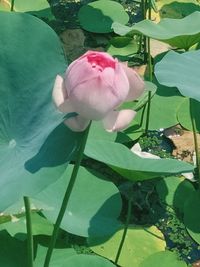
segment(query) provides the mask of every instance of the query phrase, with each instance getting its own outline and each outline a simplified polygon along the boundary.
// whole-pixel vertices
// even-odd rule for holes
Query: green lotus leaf
[[[175,0],[177,1],[171,0],[159,0],[161,1],[156,1],[156,4],[157,10],[155,11],[152,10],[151,19],[154,21],[159,22],[161,19],[166,18],[180,19],[191,14],[196,11],[200,11],[200,6],[198,2],[194,0]]]
[[[149,121],[149,130],[158,130],[162,128],[167,128],[178,124],[177,112],[184,99],[176,88],[169,88],[165,86],[160,84],[154,79],[154,83],[146,82],[145,83],[147,86],[146,90],[143,95],[139,98],[137,102],[129,103],[124,103],[124,107],[130,108],[136,109],[141,108],[137,113],[131,125],[131,126],[138,125],[142,128],[145,129],[147,111],[146,107],[140,108],[146,103],[148,96],[148,90],[150,85],[151,95],[151,105]],[[156,93],[155,91],[156,88]]]
[[[89,133],[88,139],[95,140],[93,139],[98,140],[96,139],[101,140],[114,141],[116,139],[117,135],[117,133],[115,132],[111,133],[104,130],[106,129],[104,129],[102,121],[101,122],[97,121],[92,121],[92,122]]]
[[[125,240],[118,262],[119,266],[128,267],[139,266],[140,263],[147,257],[152,254],[156,252],[163,251],[166,245],[162,233],[154,226],[148,227],[144,227],[131,225],[128,229]],[[115,261],[116,256],[123,233],[123,229],[121,229],[113,235],[109,240],[106,240],[106,237],[98,238],[88,238],[88,244],[92,250],[96,253],[113,261]]]
[[[87,143],[85,150],[85,155],[108,165],[114,170],[126,178],[134,181],[143,180],[159,177],[161,175],[168,175],[177,173],[188,172],[192,171],[194,167],[191,164],[172,159],[152,159],[142,158],[136,155],[132,152],[128,148],[121,144],[107,141],[89,140]]]
[[[143,94],[135,101],[127,102],[123,103],[120,109],[133,109],[137,111],[138,110],[146,104],[148,100],[148,96],[149,92],[151,92],[151,96],[152,98],[155,94],[157,89],[157,85],[152,82],[146,81],[145,82],[145,86]]]
[[[26,228],[26,222],[25,213],[23,217],[21,214],[21,217],[13,216],[11,217],[11,221],[4,223],[0,224],[0,230],[4,230],[4,229],[12,236],[21,240],[25,240],[26,238],[27,229]],[[35,235],[47,235],[51,236],[53,229],[53,225],[49,222],[46,219],[35,212],[34,211],[31,215],[32,223],[32,234]]]
[[[113,56],[120,58],[118,59],[123,59],[123,58],[127,59],[130,58],[137,53],[139,49],[139,45],[137,41],[132,38],[126,37],[114,37],[114,38],[110,40],[110,43],[107,49],[107,52]]]
[[[160,199],[168,205],[177,208],[182,212],[184,208],[184,205],[187,199],[190,195],[194,194],[195,190],[194,187],[191,182],[183,178],[178,177],[174,176],[170,176],[172,177],[167,177],[161,180],[156,184],[156,188],[159,195]],[[186,196],[188,197],[186,199],[185,195]]]
[[[67,266],[74,267],[86,267],[90,266],[95,267],[115,267],[115,265],[114,264],[110,262],[106,259],[105,258],[93,255],[76,255],[71,257],[66,261],[66,265],[61,265],[58,266],[61,267],[65,267],[67,264]]]
[[[76,256],[76,252],[74,249],[70,248],[62,248],[60,249],[54,248],[49,266],[50,267],[55,267],[68,266],[68,261],[71,257]],[[40,245],[38,245],[37,248],[37,252],[36,257],[34,261],[34,267],[39,267],[43,266],[45,257],[47,252],[47,248]]]
[[[199,244],[200,244],[200,215],[199,211],[200,201],[199,191],[197,191],[192,195],[190,195],[185,204],[184,209],[184,223],[186,227],[188,232],[193,239]]]
[[[160,83],[170,87],[175,86],[179,89],[180,93],[185,96],[196,99],[196,100],[200,101],[200,89],[199,91],[200,78],[199,71],[200,67],[200,63],[199,59],[200,55],[200,49],[195,51],[191,51],[181,54],[177,53],[173,51],[168,52],[160,62],[156,64],[155,69],[155,74],[157,78]]]
[[[61,228],[71,233],[82,236],[99,236],[112,234],[114,232],[119,228],[121,224],[117,219],[119,217],[121,209],[121,199],[119,191],[112,182],[106,180],[101,175],[92,172],[82,167],[79,170],[78,174],[68,206],[61,224]],[[43,213],[49,221],[55,223],[61,203],[72,171],[73,165],[69,165],[65,173],[61,178],[34,197],[33,202],[37,208],[43,209]]]
[[[184,262],[177,258],[177,257],[176,253],[169,251],[161,251],[163,252],[158,252],[154,254],[151,255],[144,260],[139,266],[140,267],[150,267],[154,266],[165,267],[187,267],[187,266],[186,262]]]
[[[113,31],[111,27],[113,22],[116,21],[125,24],[128,22],[129,18],[128,14],[125,11],[122,5],[117,2],[108,0],[98,0],[100,1],[95,1],[81,7],[78,14],[79,20],[81,25],[85,30],[96,33],[108,33]]]
[[[200,132],[200,122],[199,118],[200,110],[200,102],[193,99],[185,98],[181,105],[180,105],[177,113],[177,117],[180,124],[185,128],[191,131],[193,131],[193,127],[191,117],[191,113],[193,118],[195,121],[195,125],[197,133],[198,132]]]
[[[56,110],[52,102],[52,89],[56,75],[59,73],[63,73],[66,68],[66,63],[60,42],[54,31],[46,24],[37,18],[27,14],[12,12],[0,12],[0,33],[1,37],[0,42],[0,79],[1,83],[0,92],[0,156],[1,160],[0,169],[0,186],[2,190],[0,196],[0,211],[4,210],[25,195],[29,196],[34,195],[51,183],[56,181],[63,173],[66,167],[78,145],[82,134],[78,134],[71,131],[61,123],[64,116]]]
[[[52,13],[51,14],[51,9],[49,4],[47,0],[36,0],[32,1],[22,0],[15,0],[14,3],[14,11],[19,12],[28,12],[39,17],[44,17],[49,19],[53,19],[54,17]],[[10,11],[11,7],[11,4],[12,0],[1,0],[0,3],[0,10],[6,11]]]
[[[193,45],[200,41],[200,12],[197,11],[181,19],[173,19],[167,18],[163,19],[157,24],[149,20],[144,20],[135,24],[134,26],[130,27],[123,25],[118,22],[114,22],[112,26],[114,32],[120,35],[125,35],[127,34],[132,35],[138,33],[142,34],[151,38],[159,40],[169,44],[174,47],[182,48],[187,50]]]

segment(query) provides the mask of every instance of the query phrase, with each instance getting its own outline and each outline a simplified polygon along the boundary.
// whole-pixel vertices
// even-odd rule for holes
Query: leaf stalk
[[[24,196],[25,213],[26,219],[27,237],[27,253],[28,263],[28,267],[32,267],[34,266],[33,262],[34,260],[34,256],[33,239],[32,227],[31,212],[30,201],[28,197],[26,196]]]
[[[70,197],[72,191],[75,183],[78,172],[83,156],[84,151],[88,136],[91,123],[90,124],[84,132],[83,139],[82,137],[81,143],[77,151],[77,159],[72,172],[69,183],[66,190],[57,219],[55,223],[54,227],[49,246],[47,252],[44,264],[44,267],[49,267],[49,264],[52,256],[53,250],[55,246],[59,231],[60,227],[60,225],[64,216]]]

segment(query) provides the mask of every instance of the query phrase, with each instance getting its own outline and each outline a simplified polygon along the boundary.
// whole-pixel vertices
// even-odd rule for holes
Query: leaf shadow
[[[80,141],[82,134],[82,133],[73,132],[62,123],[56,127],[48,136],[40,148],[36,155],[29,159],[25,162],[24,166],[27,171],[31,173],[35,173],[41,169],[41,168],[48,167],[55,167],[63,164],[69,162],[72,158]]]

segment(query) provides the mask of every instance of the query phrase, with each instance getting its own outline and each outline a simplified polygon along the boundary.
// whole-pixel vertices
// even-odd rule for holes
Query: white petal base
[[[111,111],[103,120],[103,124],[105,129],[109,132],[121,131],[122,130],[128,127],[128,126],[134,117],[135,117],[136,113],[135,111],[131,110],[122,110],[120,111]]]
[[[56,77],[52,94],[52,97],[55,105],[58,109],[58,110],[64,113],[76,112],[75,111],[73,107],[67,97],[68,97],[67,94],[66,90],[64,87],[64,82],[63,78],[59,75],[56,76],[58,77]]]

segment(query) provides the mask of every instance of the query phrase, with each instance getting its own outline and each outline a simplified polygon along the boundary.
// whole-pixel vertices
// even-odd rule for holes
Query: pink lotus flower
[[[56,106],[61,112],[66,113],[76,112],[77,116],[72,117],[65,120],[65,124],[74,131],[83,131],[88,125],[91,120],[102,120],[104,126],[107,131],[118,131],[126,128],[134,117],[136,112],[130,109],[127,109],[119,111],[115,110],[125,101],[131,101],[136,99],[143,93],[144,87],[144,83],[137,73],[126,65],[126,64],[118,62],[118,60],[113,58],[108,54],[103,52],[89,51],[70,64],[63,79],[59,74],[56,78],[53,91],[53,99]]]

